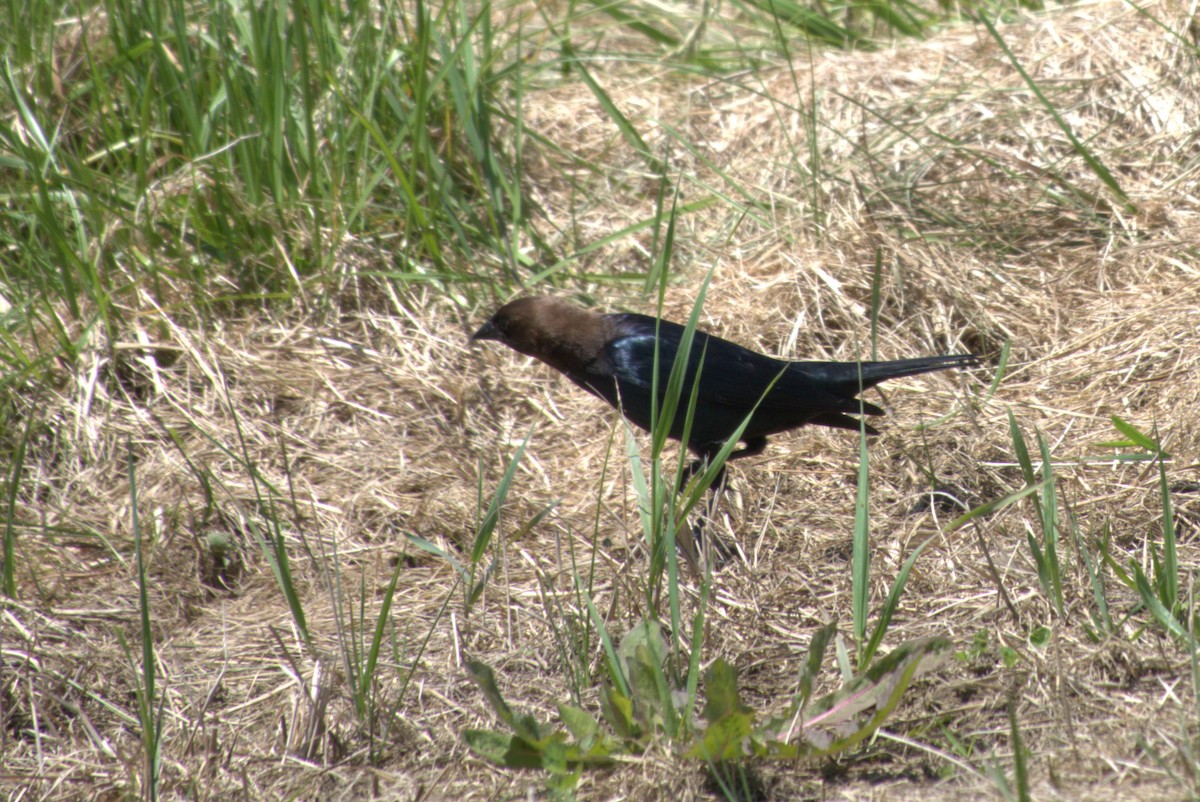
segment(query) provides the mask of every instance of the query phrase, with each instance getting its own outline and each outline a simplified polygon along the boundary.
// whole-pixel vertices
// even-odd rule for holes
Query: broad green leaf
[[[599,724],[591,714],[580,708],[560,702],[558,708],[559,717],[568,730],[576,739],[584,750],[589,749],[600,733]]]
[[[499,765],[514,768],[540,768],[542,764],[542,752],[516,736],[488,730],[464,730],[463,737],[469,748],[478,755]]]
[[[690,758],[699,758],[708,761],[722,761],[736,759],[747,756],[745,747],[751,736],[754,717],[752,712],[737,712],[725,716],[709,725],[695,745],[684,754]]]
[[[615,689],[606,686],[601,691],[601,707],[604,718],[617,734],[624,739],[634,739],[640,737],[641,731],[634,720],[632,700]]]
[[[737,684],[737,669],[722,659],[717,659],[706,673],[705,687],[706,699],[703,714],[705,720],[712,724],[729,715],[745,713],[749,710],[741,702]]]

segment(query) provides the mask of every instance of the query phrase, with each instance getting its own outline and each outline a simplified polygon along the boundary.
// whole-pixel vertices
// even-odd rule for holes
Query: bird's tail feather
[[[952,368],[966,368],[979,366],[979,358],[975,355],[964,354],[889,361],[863,363],[863,387],[872,386],[884,380]],[[850,371],[857,382],[857,363],[850,363]]]
[[[960,354],[889,361],[861,362],[798,362],[794,364],[810,376],[828,384],[830,388],[844,397],[855,397],[861,389],[870,388],[886,380],[946,369],[975,367],[980,364],[978,355]]]

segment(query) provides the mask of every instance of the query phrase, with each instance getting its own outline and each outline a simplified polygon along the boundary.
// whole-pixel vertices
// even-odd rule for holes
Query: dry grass
[[[494,665],[511,702],[547,717],[568,694],[543,595],[571,604],[570,546],[585,566],[596,549],[596,599],[618,633],[642,612],[635,577],[645,564],[618,436],[606,482],[600,484],[614,421],[607,408],[524,358],[465,345],[484,308],[465,314],[432,291],[364,299],[347,289],[340,318],[249,319],[210,331],[189,330],[162,313],[112,357],[95,350],[90,369],[26,401],[49,411],[53,426],[35,433],[18,505],[21,600],[0,612],[3,673],[0,787],[14,799],[123,798],[142,793],[134,670],[116,635],[136,644],[138,612],[126,461],[131,448],[148,559],[163,720],[163,787],[170,795],[203,799],[522,797],[541,777],[501,770],[468,755],[459,732],[496,723],[462,667],[468,657]],[[601,79],[655,149],[670,145],[687,194],[726,193],[730,200],[682,218],[670,315],[682,320],[708,267],[714,268],[704,326],[750,347],[803,358],[853,358],[868,348],[872,268],[879,254],[884,280],[877,341],[882,358],[978,349],[993,358],[1011,341],[1014,366],[989,400],[989,374],[923,376],[886,387],[887,429],[871,446],[875,602],[911,548],[947,525],[946,512],[913,510],[934,476],[977,504],[1020,488],[1005,416],[1045,433],[1060,460],[1061,490],[1086,534],[1111,524],[1115,549],[1134,559],[1158,526],[1157,475],[1145,465],[1070,462],[1104,454],[1114,413],[1163,437],[1171,480],[1200,481],[1200,275],[1199,77],[1195,54],[1120,2],[1098,2],[1023,20],[1002,30],[1022,65],[1046,88],[1079,137],[1111,167],[1139,212],[1114,204],[984,30],[965,27],[879,54],[833,54],[719,83],[687,82],[643,65],[611,65]],[[989,636],[983,653],[923,682],[888,729],[948,751],[942,725],[969,746],[968,763],[1012,767],[1005,704],[1015,698],[1039,798],[1178,799],[1187,793],[1138,745],[1141,738],[1174,761],[1198,718],[1185,653],[1152,628],[1091,643],[1079,626],[1092,599],[1074,563],[1062,621],[1041,592],[1025,540],[1033,509],[1020,504],[986,520],[981,531],[1019,618],[1005,610],[973,533],[946,533],[919,560],[890,639],[945,633],[966,651],[978,632]],[[736,464],[729,518],[750,559],[719,574],[706,655],[735,662],[757,710],[778,711],[789,699],[810,632],[825,620],[848,621],[856,443],[846,432],[808,431],[776,438],[765,457]],[[578,82],[531,95],[525,124],[606,169],[581,202],[550,157],[534,157],[528,180],[568,246],[601,238],[652,213],[655,183]],[[813,766],[764,765],[758,773],[772,799],[977,799],[993,792],[987,779],[885,738],[832,773]],[[393,614],[400,649],[383,666],[379,699],[401,701],[375,767],[368,764],[337,644],[363,589],[371,606],[402,560]],[[501,562],[481,602],[465,617],[452,568],[406,544],[414,534],[459,554],[476,531],[478,469],[489,492],[532,423],[538,425],[503,517]],[[661,750],[608,771],[584,774],[580,798],[685,798],[708,794],[700,768]],[[318,660],[302,642],[253,533],[263,491],[247,464],[274,486]],[[588,269],[646,268],[649,234],[591,254]],[[1179,493],[1182,570],[1190,582],[1198,564],[1196,501]],[[1187,36],[1187,5],[1160,1],[1152,12]],[[648,302],[595,285],[604,306],[649,310]],[[212,531],[230,538],[233,555],[219,565],[206,542]],[[1134,596],[1111,582],[1114,615],[1133,611]],[[1030,647],[1026,634],[1042,623],[1054,630],[1048,648]],[[555,512],[527,533],[520,526],[556,499]],[[1001,643],[1022,655],[1010,670],[996,658]],[[207,508],[198,469],[212,476],[215,504]],[[819,120],[815,150],[807,147],[806,119]],[[956,409],[960,414],[924,432],[914,428]],[[1086,209],[1065,186],[1095,195]]]

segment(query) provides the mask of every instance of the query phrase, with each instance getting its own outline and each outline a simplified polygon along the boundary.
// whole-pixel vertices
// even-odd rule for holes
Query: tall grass
[[[342,271],[336,259],[344,235],[400,237],[389,279],[493,284],[514,281],[532,264],[519,242],[540,242],[528,226],[530,207],[522,197],[519,154],[524,136],[519,103],[525,78],[520,29],[493,29],[491,3],[350,4],[344,11],[320,0],[198,6],[120,1],[76,9],[65,19],[7,8],[10,20],[0,77],[0,167],[5,177],[5,225],[0,226],[0,246],[10,255],[0,267],[0,289],[16,303],[8,325],[29,334],[48,334],[68,359],[80,348],[80,332],[93,328],[111,341],[142,293],[171,315],[208,317],[234,308],[292,298],[323,304]],[[39,357],[19,341],[5,340],[0,355],[9,371],[27,366]]]
[[[136,557],[136,577],[138,590],[139,638],[141,655],[140,666],[125,642],[122,635],[117,633],[127,657],[138,678],[135,683],[142,752],[142,779],[145,799],[158,800],[161,768],[161,755],[164,696],[160,696],[157,686],[158,672],[152,616],[148,588],[148,570],[143,543],[143,534],[138,509],[137,481],[132,444],[127,442],[131,525]]]
[[[524,154],[529,147],[560,148],[528,130],[522,110],[532,81],[564,68],[589,87],[624,138],[656,173],[663,164],[596,75],[569,19],[542,14],[551,36],[530,32],[516,4],[458,1],[333,5],[323,0],[196,6],[173,0],[150,4],[124,0],[74,6],[62,17],[43,3],[31,9],[12,0],[5,5],[6,31],[0,35],[0,149],[8,224],[0,227],[0,246],[10,255],[0,267],[0,283],[27,331],[48,331],[68,358],[89,326],[112,339],[137,292],[150,294],[164,310],[220,315],[226,308],[290,298],[326,303],[324,291],[342,279],[337,257],[344,234],[392,241],[393,267],[375,274],[392,281],[451,282],[475,291],[545,277],[543,267],[563,268],[534,222],[539,210],[525,195]],[[836,46],[861,46],[882,35],[917,35],[939,16],[910,4],[886,8],[877,5],[809,8],[743,5],[747,26],[784,47],[795,30]],[[605,6],[596,9],[645,39],[650,48],[678,57],[682,41],[670,32],[698,23],[664,7],[642,6],[624,11]],[[699,43],[687,68],[720,73],[758,61],[757,43],[733,51],[710,49]],[[11,340],[0,351],[5,367],[25,366],[39,357]],[[530,56],[548,50],[558,58],[537,61]],[[640,59],[642,52],[600,54]]]

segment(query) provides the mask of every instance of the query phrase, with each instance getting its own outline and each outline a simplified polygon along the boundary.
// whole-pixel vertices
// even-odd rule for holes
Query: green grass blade
[[[392,622],[390,613],[398,580],[404,565],[404,560],[397,560],[389,582],[383,593],[375,623],[372,639],[368,649],[357,680],[357,686],[354,701],[360,718],[367,715],[369,698],[373,691],[374,683],[378,661],[387,628]]]
[[[30,435],[35,419],[31,411],[27,417],[20,440],[16,444],[15,452],[11,456],[11,469],[6,485],[5,492],[7,503],[4,520],[3,549],[3,564],[0,568],[0,591],[6,598],[17,599],[17,590],[15,577],[16,563],[16,547],[17,531],[15,523],[17,500],[24,472],[25,456]]]
[[[622,26],[640,34],[656,44],[672,50],[682,45],[678,37],[662,31],[650,24],[639,19],[626,11],[624,4],[619,5],[608,0],[583,0],[601,12],[609,16]],[[629,7],[636,7],[630,3]]]
[[[147,573],[143,552],[138,505],[135,461],[131,441],[127,440],[128,470],[132,535],[134,539],[138,593],[140,636],[142,647],[141,686],[138,698],[147,795],[152,801],[157,799],[160,770],[160,753],[161,717],[156,716],[155,701],[157,697],[155,647],[147,585]]]
[[[644,160],[649,170],[660,175],[664,169],[662,161],[654,155],[635,127],[620,110],[607,92],[593,76],[582,59],[577,55],[568,42],[564,41],[563,45],[566,58],[596,99],[604,111],[616,126],[629,146]]]
[[[1015,492],[978,506],[951,521],[947,528],[947,532],[953,532],[975,519],[989,516],[1041,490],[1041,482],[1031,484]]]
[[[1009,699],[1008,714],[1013,754],[1016,791],[1019,802],[1031,802],[1032,797],[1030,791],[1029,775],[1027,763],[1027,756],[1020,730],[1017,714],[1017,701],[1015,697]]]
[[[499,485],[493,495],[486,513],[480,524],[472,546],[471,561],[473,566],[479,563],[498,525],[501,509],[508,495],[512,482],[521,460],[536,428],[532,426],[509,463]]]
[[[1042,471],[1043,477],[1041,499],[1039,508],[1044,544],[1042,565],[1045,571],[1043,581],[1060,617],[1064,614],[1064,601],[1062,585],[1061,568],[1058,552],[1060,528],[1057,498],[1057,484],[1048,443],[1039,432],[1038,439],[1042,462]]]
[[[985,12],[975,18],[983,24],[1035,96],[1070,142],[1073,149],[1085,162],[1092,171],[1120,202],[1126,213],[1133,214],[1137,213],[1137,208],[1105,165],[1078,139],[1069,123],[1061,116],[1057,108],[1049,101],[1036,81],[1030,76],[1010,49]]]
[[[1110,417],[1113,426],[1131,442],[1134,446],[1139,447],[1152,454],[1161,454],[1165,458],[1169,459],[1170,455],[1163,452],[1160,444],[1153,438],[1142,432],[1130,423],[1119,416],[1115,415]]]
[[[1026,442],[1013,414],[1011,409],[1008,409],[1008,416],[1010,435],[1016,456],[1026,484],[1031,485],[1035,483],[1036,479]]]
[[[937,536],[925,540],[915,549],[902,566],[893,582],[886,600],[881,610],[879,619],[871,636],[861,654],[859,661],[859,665],[868,665],[873,658],[887,633],[891,621],[897,608],[909,575],[917,559],[925,549]]]
[[[859,648],[859,667],[865,665],[863,660],[866,650],[866,635],[869,610],[870,545],[869,537],[869,461],[864,418],[860,418],[859,460],[857,479],[852,556],[852,610],[855,640]]]
[[[1186,642],[1191,638],[1190,634],[1178,621],[1171,610],[1164,605],[1142,569],[1138,562],[1130,560],[1130,568],[1136,589],[1142,601],[1150,612],[1155,621],[1174,637]],[[1191,648],[1197,648],[1194,643]]]
[[[1159,484],[1162,514],[1162,539],[1163,555],[1161,572],[1156,580],[1159,596],[1167,610],[1173,613],[1179,609],[1179,601],[1177,541],[1172,502],[1163,459],[1160,452],[1158,463]]]

